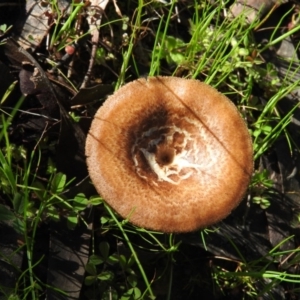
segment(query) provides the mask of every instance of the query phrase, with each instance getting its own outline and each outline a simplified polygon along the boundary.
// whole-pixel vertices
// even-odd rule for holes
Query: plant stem
[[[126,233],[123,228],[123,225],[117,219],[115,215],[109,206],[104,202],[104,205],[106,209],[109,213],[119,228],[122,233],[125,240],[132,253],[133,256],[138,266],[144,281],[151,296],[151,298],[155,299],[155,297],[150,285],[150,284],[144,270],[134,249]]]

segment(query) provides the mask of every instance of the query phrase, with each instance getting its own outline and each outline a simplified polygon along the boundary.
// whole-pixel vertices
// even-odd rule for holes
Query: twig
[[[86,87],[91,75],[93,66],[94,65],[97,48],[97,47],[99,40],[99,29],[101,24],[102,16],[103,13],[109,1],[110,0],[94,0],[92,1],[91,2],[90,11],[87,18],[87,21],[89,25],[92,38],[91,40],[92,44],[91,57],[90,56],[89,66],[83,81],[81,85],[81,89]]]

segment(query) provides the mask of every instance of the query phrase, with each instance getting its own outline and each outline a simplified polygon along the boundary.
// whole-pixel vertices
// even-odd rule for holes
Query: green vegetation
[[[286,237],[260,257],[249,260],[231,236],[227,237],[238,258],[207,254],[204,250],[199,253],[199,258],[189,257],[189,250],[194,248],[181,236],[148,231],[142,228],[138,228],[119,218],[97,195],[88,195],[81,191],[70,196],[69,191],[79,184],[77,180],[57,170],[54,158],[58,141],[45,131],[30,138],[30,142],[23,143],[16,139],[10,128],[16,129],[14,123],[24,105],[25,97],[18,98],[9,110],[7,101],[16,88],[15,81],[0,98],[0,221],[13,228],[20,237],[19,247],[8,256],[2,252],[0,242],[0,259],[11,266],[18,276],[14,287],[0,286],[0,291],[6,299],[41,299],[49,286],[34,271],[44,258],[34,258],[39,228],[44,224],[66,218],[68,228],[74,230],[79,224],[89,226],[84,211],[96,210],[89,257],[85,270],[82,299],[162,299],[176,299],[173,292],[182,276],[184,299],[196,299],[200,290],[214,297],[238,294],[239,299],[256,299],[272,293],[282,282],[289,300],[300,295],[299,249],[281,250],[294,236]],[[265,26],[260,19],[248,24],[245,15],[229,18],[228,4],[220,0],[218,5],[209,4],[210,1],[148,1],[137,0],[118,2],[122,17],[117,14],[113,5],[109,4],[99,29],[101,42],[96,53],[94,83],[101,81],[117,89],[125,83],[144,75],[165,75],[199,79],[208,83],[227,95],[236,104],[245,120],[253,137],[255,170],[247,198],[248,204],[267,211],[273,204],[273,199],[278,193],[267,169],[261,163],[262,158],[271,152],[277,141],[284,139],[291,153],[299,149],[289,129],[291,119],[298,108],[298,101],[285,113],[278,105],[299,86],[300,81],[297,77],[300,67],[296,58],[286,59],[287,70],[281,77],[273,62],[266,61],[264,54],[286,38],[295,36],[300,28],[296,22],[291,30],[282,32],[283,23],[292,15],[295,20],[294,6],[290,7],[272,30],[266,43],[258,43],[256,36]],[[50,36],[50,51],[60,51],[71,42],[89,37],[89,32],[75,32],[74,21],[85,17],[83,10],[93,9],[79,4],[74,4],[69,15],[60,13],[55,0],[49,0],[49,6],[56,21]],[[201,245],[202,249],[210,248],[208,238],[218,231],[218,227],[195,233],[191,244]],[[87,115],[82,112],[94,105],[83,103],[67,112],[79,122]],[[23,251],[26,262],[21,268],[13,263],[12,257]],[[77,88],[80,78],[73,81],[69,77],[70,85]],[[3,32],[9,26],[0,23]]]

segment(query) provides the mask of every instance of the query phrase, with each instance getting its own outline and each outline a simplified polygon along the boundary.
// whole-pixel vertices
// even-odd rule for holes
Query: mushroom
[[[150,77],[139,79],[125,85],[108,98],[96,113],[87,137],[86,146],[87,163],[90,177],[99,194],[116,212],[134,224],[146,228],[164,232],[187,232],[206,227],[223,219],[238,205],[245,193],[253,170],[253,151],[251,139],[246,125],[234,104],[226,97],[210,86],[199,81],[172,77]]]

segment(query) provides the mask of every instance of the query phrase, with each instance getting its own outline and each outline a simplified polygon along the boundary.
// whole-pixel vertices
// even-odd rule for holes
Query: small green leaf
[[[241,56],[245,56],[249,55],[249,50],[244,48],[239,48],[238,50],[238,54]]]
[[[74,209],[79,210],[79,211],[83,210],[87,207],[88,203],[88,201],[84,194],[82,193],[78,193],[80,194],[76,195],[73,201],[73,205]]]
[[[107,224],[105,223],[109,222],[110,219],[107,217],[106,216],[102,216],[100,219],[101,224]]]
[[[139,288],[135,287],[133,288],[134,290],[134,299],[140,299],[141,295],[141,292]]]
[[[97,278],[97,276],[87,276],[84,280],[85,285],[89,286],[96,282]]]
[[[6,24],[2,24],[1,26],[0,24],[0,31],[5,32],[7,29],[7,25]]]
[[[261,208],[263,209],[267,209],[270,205],[270,201],[267,199],[262,199],[260,205]]]
[[[128,283],[133,287],[136,287],[137,283],[137,277],[134,275],[129,275],[127,278]]]
[[[39,283],[35,282],[34,286],[37,290],[42,291],[43,291],[43,289]]]
[[[19,81],[14,81],[6,90],[5,94],[3,95],[1,100],[0,101],[1,106],[3,103],[4,105],[4,103],[8,97],[14,89],[16,85],[18,82]]]
[[[99,280],[106,281],[111,280],[115,277],[114,276],[113,272],[107,271],[103,271],[105,272],[101,272],[97,277]]]
[[[29,218],[33,218],[36,214],[37,209],[35,207],[34,202],[29,202],[26,208],[26,216]],[[23,210],[21,209],[19,213],[22,214],[23,214]]]
[[[123,300],[128,299],[132,299],[132,297],[131,297],[134,293],[134,289],[132,288],[130,289],[129,289],[123,294],[121,299],[125,299]]]
[[[262,196],[256,196],[254,197],[253,198],[253,203],[258,204],[259,204],[262,209],[267,209],[270,205],[270,201],[266,198]]]
[[[105,61],[106,53],[104,49],[104,48],[99,47],[96,52],[95,59],[96,63],[100,65],[103,64],[105,64]]]
[[[113,265],[119,262],[119,255],[116,253],[112,254],[112,255],[108,257],[107,262],[108,264]]]
[[[89,259],[89,262],[94,265],[98,265],[103,263],[104,261],[104,260],[101,256],[95,255],[91,255]]]
[[[170,52],[170,57],[172,61],[178,65],[182,64],[184,62],[185,58],[185,57],[182,53],[176,52]]]
[[[46,211],[47,215],[54,221],[56,222],[59,221],[60,217],[58,212],[56,208],[53,206],[49,206]]]
[[[51,185],[51,192],[55,194],[59,194],[59,193],[63,192],[64,189],[66,184],[66,175],[62,173],[57,173],[52,180]]]
[[[95,265],[89,262],[88,262],[86,266],[85,267],[86,272],[90,274],[95,276],[97,275],[97,271]]]
[[[253,131],[253,135],[254,137],[258,137],[262,132],[260,129],[256,129],[258,130]]]
[[[93,206],[99,205],[103,203],[103,199],[101,197],[97,196],[94,196],[90,197],[90,198],[88,202],[88,204],[95,205]]]
[[[130,268],[127,266],[125,271],[129,274],[134,275],[135,275],[135,271],[131,268]]]
[[[99,246],[99,249],[101,254],[105,261],[107,260],[109,255],[109,251],[110,247],[108,242],[101,242]]]
[[[76,213],[75,212],[71,212],[68,217],[67,220],[67,224],[68,228],[73,230],[76,226],[78,222],[78,217]]]
[[[126,257],[124,255],[120,255],[119,258],[119,262],[123,270],[125,270],[127,266],[127,264]]]
[[[129,267],[130,267],[135,263],[135,259],[133,255],[132,254],[128,260],[127,265]]]

